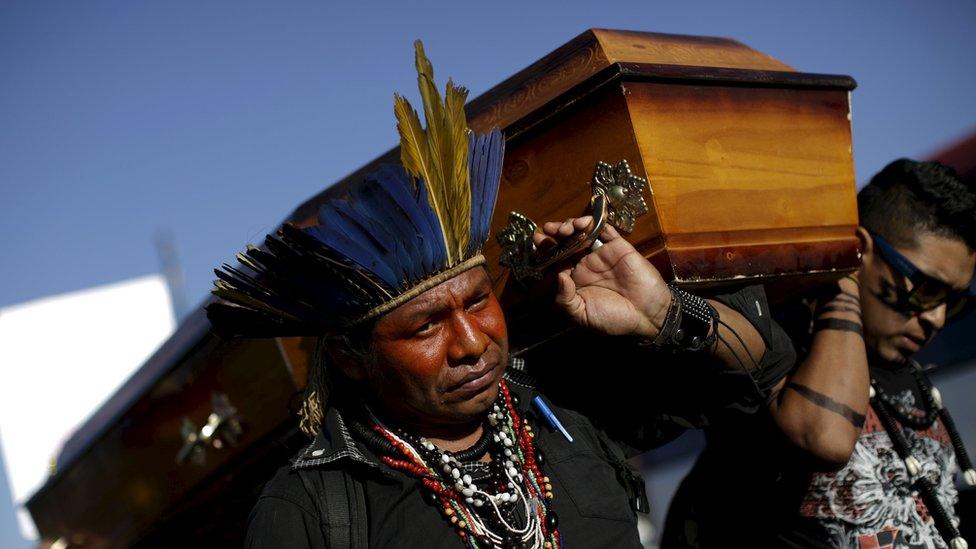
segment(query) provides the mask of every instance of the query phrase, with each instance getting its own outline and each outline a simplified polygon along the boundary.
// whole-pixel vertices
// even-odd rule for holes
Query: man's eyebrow
[[[451,308],[446,300],[437,300],[416,305],[412,311],[406,311],[405,315],[407,322],[414,323],[437,315]],[[464,300],[466,302],[488,295],[492,292],[492,286],[489,281],[476,285]]]
[[[489,294],[492,290],[492,286],[489,282],[485,282],[485,283],[475,286],[468,297],[470,299],[483,297],[485,295]]]
[[[925,276],[952,289],[954,291],[963,291],[968,290],[970,286],[961,287],[957,287],[940,276],[936,276],[930,273],[929,271],[919,268],[919,272],[920,272]]]
[[[450,307],[443,301],[433,301],[418,306],[413,310],[407,312],[406,316],[408,323],[413,323],[421,321],[437,315],[445,311]]]

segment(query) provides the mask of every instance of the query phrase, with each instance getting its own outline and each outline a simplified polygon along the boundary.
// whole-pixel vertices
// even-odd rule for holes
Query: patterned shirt
[[[816,520],[822,528],[822,534],[835,547],[864,549],[893,548],[942,548],[946,546],[918,492],[912,489],[909,475],[876,413],[869,408],[866,421],[849,463],[838,472],[813,474],[800,508],[801,515]],[[923,430],[902,427],[910,447],[910,452],[920,463],[922,472],[934,485],[940,500],[954,522],[959,523],[953,507],[959,501],[953,478],[957,468],[952,442],[941,420],[937,419],[930,427]],[[917,381],[907,372],[876,371],[871,372],[879,383],[889,386],[888,392],[895,396],[902,411],[924,417]]]

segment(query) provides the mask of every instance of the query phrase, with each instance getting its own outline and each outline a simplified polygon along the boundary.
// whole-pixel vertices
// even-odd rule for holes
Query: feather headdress
[[[216,273],[214,293],[219,299],[206,308],[214,330],[226,335],[254,337],[316,335],[378,317],[441,282],[485,262],[479,251],[486,242],[500,179],[504,144],[499,129],[480,136],[468,130],[464,110],[467,90],[448,81],[443,99],[435,84],[433,70],[419,40],[415,44],[418,81],[427,128],[422,127],[417,111],[400,94],[395,94],[394,107],[400,138],[401,165],[385,165],[350,187],[343,197],[331,199],[319,208],[317,224],[303,229],[287,223],[274,235],[268,235],[263,248],[251,247],[237,256],[240,266],[223,265]]]

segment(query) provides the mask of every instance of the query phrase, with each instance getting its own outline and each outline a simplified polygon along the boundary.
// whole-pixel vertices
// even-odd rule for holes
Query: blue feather
[[[407,281],[417,282],[435,269],[429,235],[431,230],[417,203],[409,188],[413,186],[403,169],[381,169],[367,177],[367,184],[363,190],[363,194],[372,194],[370,202],[395,236],[401,249],[409,257],[401,258],[401,263],[408,267],[405,271]]]
[[[393,247],[396,269],[401,279],[401,287],[407,288],[407,284],[413,281],[421,263],[420,252],[411,236],[417,231],[402,212],[377,182],[370,180],[365,183],[354,196],[361,211],[365,210],[372,213],[377,219],[381,220],[382,228],[378,229],[389,239]]]
[[[385,165],[366,177],[364,181],[349,188],[347,200],[332,200],[321,207],[319,214],[319,225],[304,230],[328,247],[347,257],[356,264],[372,273],[390,288],[402,290],[444,268],[447,256],[439,220],[428,202],[424,181],[417,181],[417,193],[412,192],[415,183],[401,166]]]
[[[400,288],[405,276],[404,271],[399,262],[400,257],[398,253],[397,239],[384,224],[382,220],[377,217],[379,213],[366,207],[362,202],[362,198],[358,192],[352,192],[349,200],[340,202],[342,207],[339,211],[343,218],[351,224],[346,227],[356,226],[360,231],[364,242],[368,242],[374,248],[374,254],[378,256],[395,277],[392,283],[386,281],[394,288]]]
[[[348,218],[343,208],[339,206],[340,200],[331,200],[321,207],[319,215],[319,225],[303,229],[306,233],[314,237],[327,246],[373,274],[391,289],[398,287],[398,278],[384,260],[384,253],[374,237]]]
[[[479,135],[472,133],[469,139],[469,160],[472,200],[470,237],[467,255],[471,256],[477,252],[487,240],[501,176],[501,170],[503,161],[504,141],[501,131],[496,128],[487,134]]]
[[[403,240],[408,237],[393,226],[395,216],[391,214],[387,195],[371,189],[368,180],[350,190],[350,199],[345,204],[351,207],[346,214],[375,239],[378,249],[389,266],[397,276],[396,288],[405,289],[415,270],[416,262]]]
[[[419,192],[414,192],[414,182],[400,165],[383,165],[373,175],[396,204],[401,208],[414,225],[417,232],[417,237],[423,258],[423,274],[432,273],[442,267],[446,256],[439,221],[429,204],[421,182]]]
[[[442,225],[440,220],[431,206],[427,194],[426,184],[422,179],[416,181],[417,191],[417,195],[416,202],[430,225],[431,231],[429,239],[431,244],[431,248],[434,255],[434,267],[437,271],[441,270],[446,266],[447,260],[447,255],[446,244],[444,240]]]

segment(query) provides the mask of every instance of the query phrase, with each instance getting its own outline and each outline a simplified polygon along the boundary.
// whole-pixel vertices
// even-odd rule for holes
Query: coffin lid
[[[697,85],[735,85],[756,87],[818,88],[852,90],[857,85],[850,76],[802,73],[776,59],[731,38],[709,37],[593,28],[587,30],[541,59],[472,100],[466,106],[469,127],[480,133],[499,126],[510,139],[607,83],[620,79],[693,83]],[[399,147],[394,147],[296,208],[287,220],[300,225],[314,224],[318,206],[330,197],[341,195],[346,185],[363,178],[382,163],[399,163]]]

